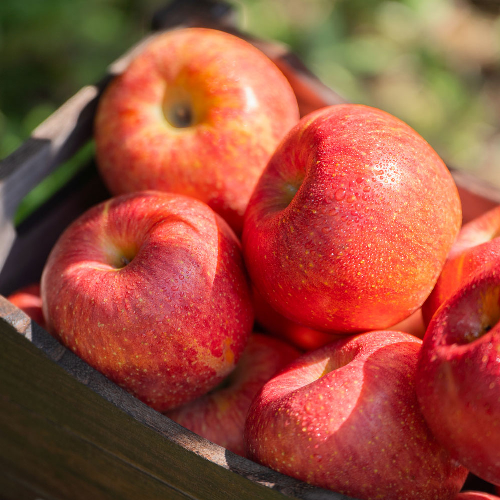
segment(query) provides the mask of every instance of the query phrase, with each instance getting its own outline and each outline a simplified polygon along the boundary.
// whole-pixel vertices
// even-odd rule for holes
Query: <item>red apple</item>
[[[248,455],[252,459],[283,473],[321,487],[326,488],[360,499],[437,499],[442,500],[453,499],[460,490],[468,472],[451,459],[448,453],[432,436],[420,412],[414,388],[415,367],[422,341],[411,335],[398,332],[377,331],[350,337],[336,341],[320,349],[304,354],[267,383],[254,401],[249,411],[245,431]]]
[[[117,194],[144,189],[156,189],[190,195],[203,201],[226,219],[236,232],[241,233],[243,215],[253,189],[268,160],[278,143],[299,118],[297,102],[290,84],[270,59],[253,46],[238,37],[219,31],[199,28],[187,28],[160,35],[133,61],[125,72],[113,81],[100,100],[95,123],[96,154],[100,171],[112,193]]]
[[[466,283],[439,308],[429,324],[424,339],[417,370],[417,392],[422,411],[434,435],[452,454],[455,458],[477,476],[494,484],[500,484],[500,323],[500,266],[496,263],[489,266]]]
[[[433,149],[410,127],[383,111],[360,105],[340,105],[324,108],[306,116],[291,130],[269,162],[255,189],[245,215],[243,246],[246,264],[253,282],[266,301],[280,313],[295,322],[323,331],[349,333],[386,328],[403,320],[419,308],[432,290],[461,224],[461,211],[458,193],[450,173]]]
[[[277,337],[284,339],[304,351],[314,350],[321,347],[333,341],[344,337],[344,335],[336,335],[327,333],[312,329],[294,322],[286,318],[273,309],[262,297],[253,285],[252,290],[253,303],[256,321],[269,333]],[[417,309],[412,315],[398,323],[386,329],[389,330],[409,333],[422,339],[426,330],[423,322],[421,309]]]
[[[471,276],[485,265],[500,258],[500,237],[500,205],[466,224],[462,227],[446,261],[440,276],[431,294],[424,304],[423,309],[424,321],[427,326],[433,315],[442,303],[461,287]]]
[[[273,309],[262,297],[255,287],[252,287],[252,295],[255,314],[255,318],[259,325],[263,327],[265,331],[272,335],[285,340],[303,351],[313,350],[323,346],[341,337],[309,328],[294,322],[286,318]]]
[[[425,333],[425,325],[423,321],[422,313],[422,309],[418,309],[418,310],[408,317],[400,322],[388,328],[388,330],[398,331],[411,334],[423,340]]]
[[[194,432],[240,455],[245,456],[245,448],[243,436],[245,422],[248,410],[255,396],[265,383],[281,369],[300,355],[297,350],[283,341],[259,334],[252,334],[247,346],[236,368],[220,386],[202,397],[166,414],[173,420]]]
[[[500,497],[480,491],[465,491],[460,493],[456,496],[454,500],[500,500]]]
[[[34,321],[44,328],[46,327],[42,309],[42,302],[40,294],[40,283],[34,283],[21,288],[7,297],[8,300],[28,315]]]
[[[182,195],[157,192],[141,192],[120,196],[95,206],[74,222],[62,235],[51,252],[43,272],[41,284],[44,314],[49,331],[59,340],[95,368],[157,410],[165,411],[200,396],[214,387],[233,370],[245,346],[253,325],[253,314],[248,283],[243,265],[239,242],[225,222],[202,202]]]

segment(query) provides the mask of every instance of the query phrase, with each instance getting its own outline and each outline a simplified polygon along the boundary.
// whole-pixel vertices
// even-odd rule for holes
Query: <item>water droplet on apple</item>
[[[335,199],[338,201],[344,200],[346,192],[345,189],[341,188],[339,188],[335,193]]]
[[[364,192],[369,192],[371,189],[371,187],[367,185],[367,187],[366,185],[363,189]]]

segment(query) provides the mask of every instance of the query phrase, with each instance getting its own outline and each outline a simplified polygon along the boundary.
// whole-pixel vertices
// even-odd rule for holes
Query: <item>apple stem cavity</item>
[[[329,373],[333,371],[337,370],[346,366],[353,361],[358,354],[360,350],[358,349],[354,349],[347,351],[341,349],[336,352],[329,358],[328,362],[325,367],[323,372],[320,377],[321,378],[325,376]]]
[[[300,186],[301,185],[289,184],[291,183],[286,183],[284,187],[285,198],[287,207],[290,204],[298,190]]]
[[[170,125],[176,128],[186,128],[190,127],[194,125],[194,116],[191,104],[186,102],[182,102],[173,105],[166,110],[165,116]]]
[[[452,307],[454,302],[448,299],[449,304],[443,313],[446,315],[445,322],[439,329],[449,332],[442,337],[445,344],[453,343],[459,345],[468,345],[488,334],[493,329],[498,329],[498,324],[500,320],[500,287],[497,283],[493,268],[482,271],[482,276],[479,274],[469,281],[465,287],[457,292],[453,298],[461,307]]]
[[[136,252],[134,251],[130,251],[126,253],[118,251],[117,252],[108,256],[108,262],[111,267],[117,270],[123,269],[131,263],[135,256]]]
[[[130,264],[131,260],[130,258],[130,260],[126,257],[125,256],[121,256],[120,261],[122,265],[121,267],[125,267],[126,265]]]

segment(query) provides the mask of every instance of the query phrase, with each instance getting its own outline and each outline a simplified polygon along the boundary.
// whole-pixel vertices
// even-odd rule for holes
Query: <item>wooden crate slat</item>
[[[134,469],[138,469],[195,498],[213,499],[240,498],[270,499],[281,498],[280,492],[304,499],[342,500],[346,497],[307,485],[242,458],[186,430],[166,417],[148,407],[121,389],[70,352],[6,300],[0,297],[0,310],[4,321],[0,323],[0,393],[3,397],[51,423],[53,431],[64,429],[86,442],[107,452]],[[31,456],[34,450],[24,450],[18,458],[20,462],[23,455]],[[0,425],[0,435],[7,431]],[[67,372],[74,376],[68,378]]]
[[[22,478],[30,484],[38,485],[41,494],[59,499],[86,500],[136,499],[153,500],[164,498],[175,500],[185,500],[193,498],[174,489],[165,483],[119,459],[103,449],[45,418],[3,397],[0,407],[0,446],[3,451],[3,456],[0,460],[0,469],[11,472],[12,476]],[[24,450],[30,450],[29,455]]]
[[[3,500],[61,500],[39,489],[28,483],[25,477],[20,478],[13,475],[4,467],[0,467],[0,498]]]
[[[78,173],[66,186],[23,222],[17,229],[17,233],[3,265],[0,269],[0,289],[2,294],[7,295],[25,285],[40,280],[41,271],[52,247],[63,230],[78,216],[93,205],[109,197],[109,193],[102,182],[97,173],[95,164],[91,162]]]

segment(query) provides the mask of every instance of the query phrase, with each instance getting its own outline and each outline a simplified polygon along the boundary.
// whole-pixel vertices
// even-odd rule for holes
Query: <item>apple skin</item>
[[[278,143],[299,118],[298,106],[293,90],[285,77],[270,59],[253,46],[238,37],[212,29],[186,28],[163,34],[149,44],[124,73],[113,81],[100,99],[95,122],[96,153],[99,169],[108,187],[113,194],[149,189],[175,192],[192,196],[203,201],[224,218],[237,233],[241,234],[243,215],[257,180]]]
[[[222,386],[183,406],[166,413],[168,417],[190,430],[239,455],[245,456],[244,427],[248,410],[255,396],[267,381],[286,365],[298,357],[299,351],[290,345],[280,340],[261,334],[255,333],[250,336],[248,344],[236,368],[222,384]]]
[[[479,491],[465,491],[458,494],[454,500],[500,500],[500,497],[485,492]]]
[[[247,276],[243,266],[240,243],[225,221],[200,201],[182,195],[149,191],[122,195],[93,207],[67,228],[54,247],[44,268],[41,284],[43,309],[49,331],[62,343],[106,376],[158,411],[166,411],[198,397],[214,387],[233,370],[245,347],[253,325],[253,313]]]
[[[285,340],[303,351],[315,350],[333,341],[345,337],[345,335],[336,335],[327,333],[312,329],[294,322],[286,318],[273,309],[262,297],[256,288],[253,285],[251,288],[256,321],[267,332],[272,335]],[[397,324],[386,329],[388,330],[409,333],[421,339],[422,339],[425,333],[425,327],[423,322],[421,309],[419,309],[410,316]]]
[[[455,458],[477,476],[493,484],[500,484],[500,324],[500,268],[497,261],[476,274],[443,304],[434,315],[427,329],[418,363],[416,390],[423,414],[436,438],[450,451]]]
[[[281,314],[293,321],[318,330],[336,333],[352,333],[386,328],[403,320],[420,307],[432,290],[461,225],[461,206],[456,186],[449,172],[435,151],[409,126],[385,112],[362,105],[338,105],[324,108],[303,117],[281,143],[260,178],[245,214],[242,242],[246,265],[253,282],[266,301]]]
[[[420,412],[414,388],[415,367],[422,341],[414,336],[398,332],[377,331],[349,337],[334,342],[320,349],[304,354],[267,383],[255,399],[248,413],[245,436],[249,458],[278,471],[309,483],[360,499],[453,499],[460,490],[467,476],[467,470],[450,459],[448,452],[433,438]]]
[[[319,348],[333,341],[343,337],[323,332],[306,327],[292,321],[286,318],[273,309],[263,298],[256,288],[253,285],[251,288],[255,318],[258,324],[268,333],[276,337],[284,340],[290,343],[302,351],[307,351]]]
[[[476,272],[486,265],[500,258],[500,209],[500,205],[464,225],[460,231],[456,241],[453,245],[442,271],[431,294],[423,305],[423,314],[426,327],[440,305],[456,291]]]
[[[45,322],[42,309],[42,301],[40,291],[40,283],[32,283],[15,291],[6,298],[24,312],[41,327],[46,328]]]
[[[411,334],[421,339],[424,337],[426,328],[423,319],[422,313],[422,309],[420,308],[413,313],[408,317],[400,322],[388,328],[388,330],[397,331]]]

